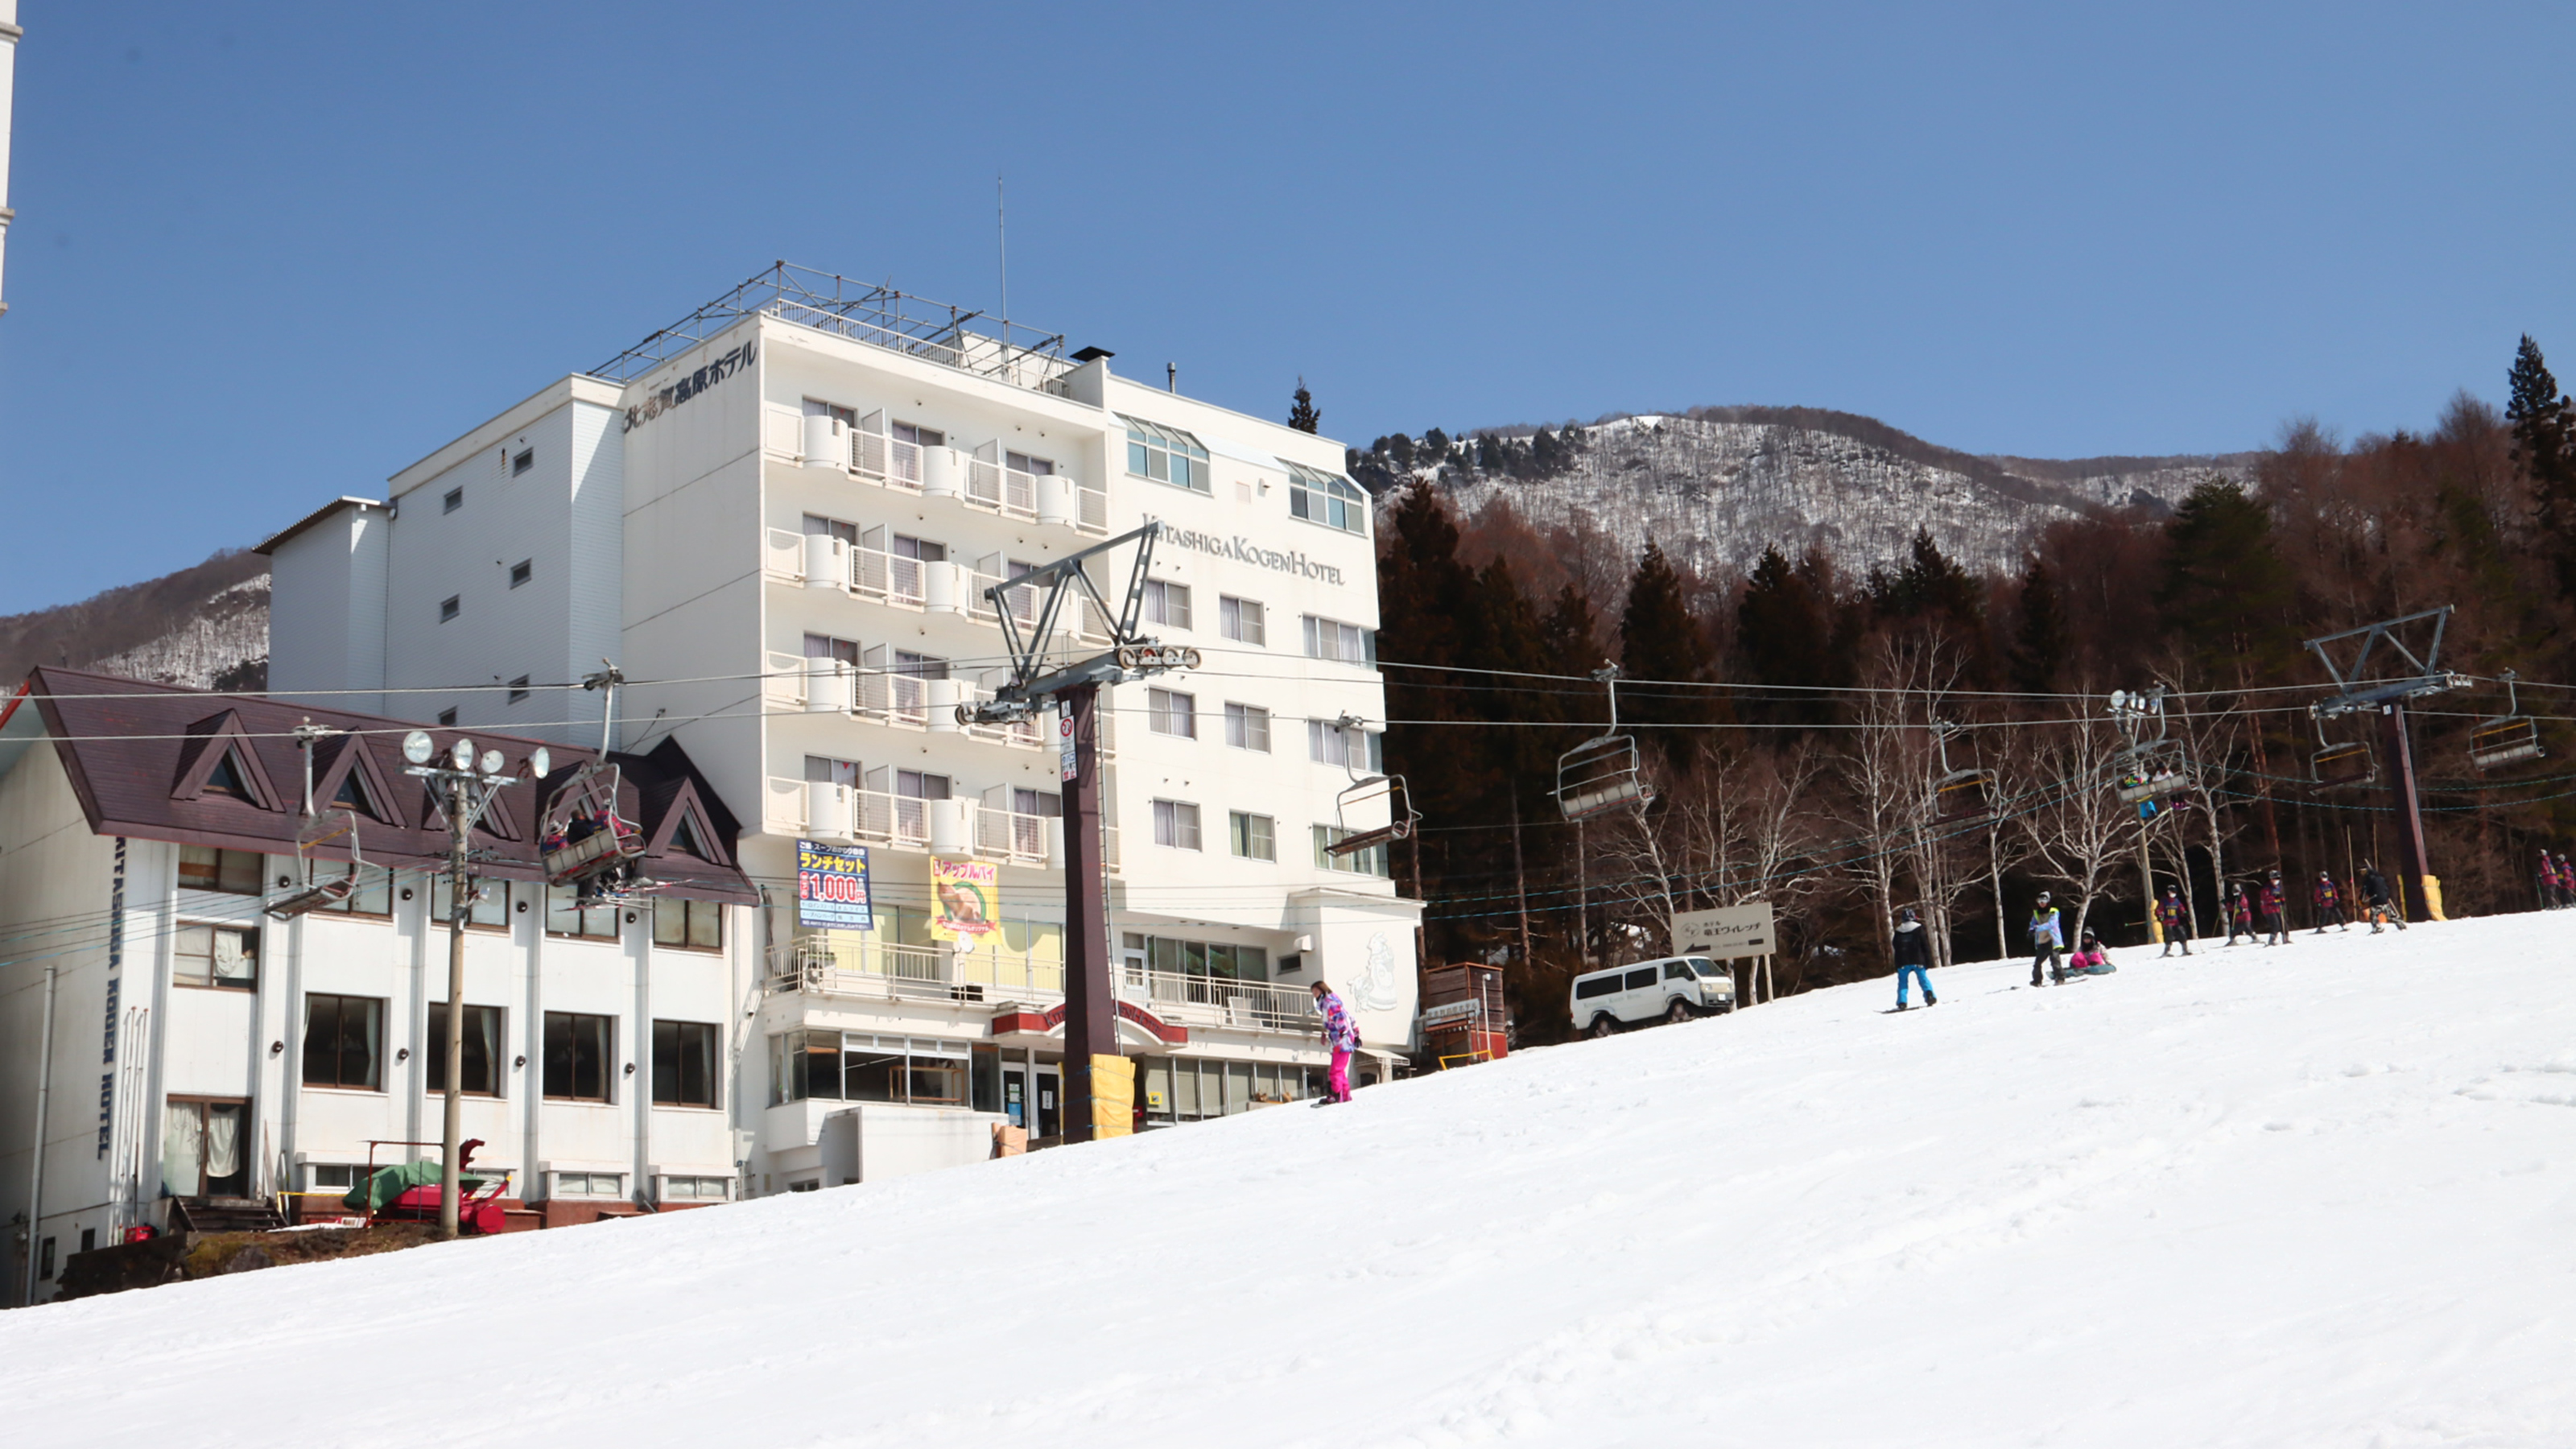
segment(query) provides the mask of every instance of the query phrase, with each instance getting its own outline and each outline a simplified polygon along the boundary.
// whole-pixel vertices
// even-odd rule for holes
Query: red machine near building
[[[1428,1053],[1438,1070],[1456,1065],[1501,1059],[1508,1054],[1508,1016],[1504,997],[1502,968],[1488,965],[1456,964],[1429,969],[1423,973],[1420,1021]]]

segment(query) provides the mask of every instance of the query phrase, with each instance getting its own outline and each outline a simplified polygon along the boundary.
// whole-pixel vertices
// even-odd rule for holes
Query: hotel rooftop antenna
[[[1002,174],[997,172],[996,182],[997,202],[997,257],[1000,297],[1000,317],[1002,324],[1004,345],[1007,351],[1009,335],[1009,314],[1007,284],[1007,246],[1006,201]]]
[[[8,206],[8,181],[15,56],[17,44],[23,32],[16,22],[17,0],[0,0],[0,266],[5,264],[6,232],[15,213]],[[0,315],[7,311],[4,291],[0,291]]]

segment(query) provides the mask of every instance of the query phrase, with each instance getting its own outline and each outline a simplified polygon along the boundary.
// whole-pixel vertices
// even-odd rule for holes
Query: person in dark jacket
[[[2401,932],[2408,927],[2401,914],[2394,907],[2387,878],[2366,860],[2362,863],[2361,890],[2373,934],[2381,933],[2384,922],[2393,922]]]
[[[2227,946],[2233,947],[2240,932],[2250,939],[2257,937],[2252,901],[2241,882],[2232,885],[2224,906],[2228,927]]]
[[[2162,899],[2156,903],[2154,914],[2164,942],[2163,956],[2170,956],[2178,944],[2183,956],[2191,955],[2190,945],[2191,925],[2188,909],[2182,899],[2178,887],[2168,886]]]
[[[2317,920],[2315,933],[2322,935],[2330,923],[2348,932],[2349,924],[2341,905],[2341,895],[2329,872],[2321,870],[2312,888],[2312,898]]]
[[[2286,895],[2278,868],[2269,871],[2258,898],[2258,909],[2263,929],[2267,936],[2265,946],[2293,944],[2286,926]]]
[[[1908,907],[1901,910],[1892,936],[1891,955],[1896,967],[1898,990],[1897,1011],[1908,1010],[1908,976],[1921,987],[1925,1007],[1938,1003],[1928,979],[1928,932],[1924,931],[1915,908]]]

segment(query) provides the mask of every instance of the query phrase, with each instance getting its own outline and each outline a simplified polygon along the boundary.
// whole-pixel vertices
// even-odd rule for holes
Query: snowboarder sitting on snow
[[[2408,926],[2401,915],[2395,911],[2387,879],[2365,860],[2362,864],[2361,888],[2373,935],[2382,932],[2383,922],[2392,921],[2401,932]]]
[[[2321,870],[2311,892],[2317,921],[2315,934],[2324,934],[2327,925],[2333,924],[2348,932],[2349,924],[2343,912],[2340,893],[2328,872]]]
[[[2260,893],[2258,907],[2263,930],[2267,933],[2266,946],[2292,944],[2286,925],[2285,913],[2286,895],[2278,868],[2268,872],[2267,879]]]
[[[2178,943],[2184,956],[2190,956],[2190,917],[2177,887],[2167,886],[2163,897],[2155,906],[2154,914],[2164,941],[2163,956],[2170,956]]]
[[[1898,997],[1896,1010],[1908,1010],[1908,977],[1921,986],[1925,1006],[1936,1004],[1937,999],[1928,981],[1928,933],[1922,928],[1916,909],[1908,907],[1901,910],[1892,936],[1891,955],[1897,969]]]
[[[2038,894],[2028,928],[2033,953],[2031,986],[2035,988],[2042,985],[2041,970],[2044,962],[2053,980],[2062,984],[2065,978],[2060,952],[2065,944],[2057,910],[2050,903],[2050,893],[2043,891]]]
[[[2233,947],[2240,932],[2250,939],[2256,937],[2252,901],[2246,893],[2242,882],[2232,885],[2224,907],[2228,926],[2227,946]]]
[[[2088,930],[2082,933],[2080,947],[2069,957],[2068,970],[2070,977],[2110,974],[2117,969],[2110,963],[2096,933]]]

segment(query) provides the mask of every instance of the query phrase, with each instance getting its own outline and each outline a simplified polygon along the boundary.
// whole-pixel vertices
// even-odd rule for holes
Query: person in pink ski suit
[[[1312,982],[1313,997],[1323,1022],[1322,1037],[1331,1052],[1330,1095],[1316,1105],[1350,1102],[1349,1063],[1360,1042],[1356,1026],[1343,1000],[1324,981]]]

